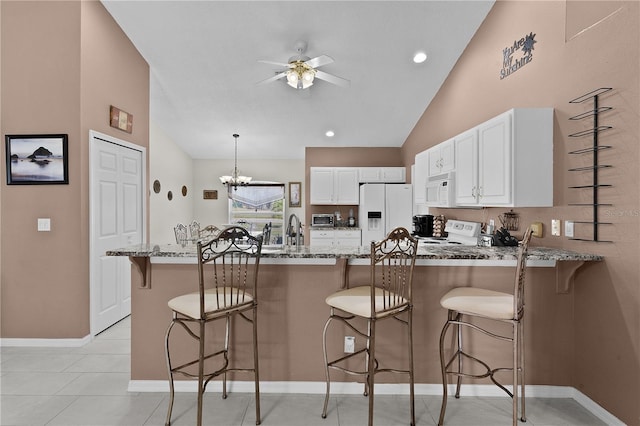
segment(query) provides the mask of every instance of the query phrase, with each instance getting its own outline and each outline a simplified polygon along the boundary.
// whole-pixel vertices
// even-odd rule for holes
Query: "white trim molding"
[[[4,338],[0,339],[0,347],[81,347],[91,342],[93,338],[89,335],[81,338],[56,339],[58,338],[51,339],[43,338]]]
[[[526,385],[526,393],[528,397],[551,398],[571,398],[606,424],[610,426],[625,426],[625,424],[577,389],[567,386]],[[293,394],[324,394],[326,390],[326,382],[268,382],[260,381],[260,393]],[[128,387],[128,392],[169,392],[169,384],[167,380],[130,380]],[[462,396],[490,397],[505,396],[505,393],[494,385],[481,385],[465,384],[460,391]],[[331,382],[331,394],[363,394],[363,384],[354,382]],[[376,384],[375,389],[377,395],[408,395],[408,384]],[[438,396],[442,395],[442,384],[415,384],[415,395]],[[228,381],[228,392],[254,393],[254,381]],[[197,380],[175,380],[174,384],[176,392],[197,392]],[[222,392],[222,381],[210,381],[207,392]],[[450,394],[455,393],[455,385],[450,385]]]

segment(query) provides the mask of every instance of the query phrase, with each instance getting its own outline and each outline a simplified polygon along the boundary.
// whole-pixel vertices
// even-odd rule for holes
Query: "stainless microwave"
[[[335,221],[333,214],[312,214],[312,221],[311,226],[318,227],[334,227]]]

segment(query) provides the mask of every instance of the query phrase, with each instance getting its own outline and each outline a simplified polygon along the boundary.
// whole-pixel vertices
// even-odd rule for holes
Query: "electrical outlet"
[[[355,337],[353,336],[345,336],[344,347],[344,353],[354,353],[355,351]]]
[[[567,237],[572,238],[574,237],[574,222],[569,220],[566,220],[565,223],[564,231],[564,235]]]
[[[551,224],[551,232],[552,236],[560,236],[561,234],[561,229],[560,231],[561,226],[560,224],[560,220],[556,219],[552,219]]]

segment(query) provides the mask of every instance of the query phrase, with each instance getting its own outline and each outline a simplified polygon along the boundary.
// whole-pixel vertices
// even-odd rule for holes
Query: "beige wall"
[[[149,241],[156,243],[166,243],[175,242],[175,235],[173,229],[178,222],[186,224],[194,219],[193,204],[197,195],[194,190],[193,159],[189,156],[155,123],[151,120],[150,127],[149,171],[150,177],[150,226]],[[157,194],[153,189],[153,184],[157,179],[160,183],[161,189]],[[185,196],[181,191],[184,185],[187,189]],[[168,195],[170,191],[172,195],[171,201]]]
[[[194,202],[194,217],[202,223],[220,225],[228,222],[228,203],[227,188],[220,183],[219,176],[228,175],[233,171],[233,159],[224,159],[222,160],[195,160],[193,168],[195,197]],[[239,153],[238,163],[239,173],[253,177],[253,181],[265,181],[285,183],[286,196],[288,200],[288,182],[304,182],[304,160],[244,160]],[[302,208],[288,208],[288,201],[285,206],[285,220],[289,214],[294,213],[300,217],[304,217],[304,203]],[[205,189],[218,191],[218,200],[203,200],[203,193]],[[303,191],[302,198],[306,199],[308,195]]]
[[[2,206],[1,337],[6,338],[81,338],[89,334],[89,222],[88,132],[92,129],[144,146],[148,146],[149,67],[99,2],[44,2],[0,2],[2,41],[1,55],[2,79],[1,96],[2,134],[39,133],[67,133],[69,137],[69,185],[6,185],[4,160],[2,164]],[[134,115],[134,125],[131,135],[109,127],[109,105],[115,105]],[[39,217],[51,217],[51,232],[36,232],[36,224]]]
[[[556,349],[574,353],[569,367],[570,384],[628,424],[640,424],[638,397],[640,393],[640,272],[638,266],[640,201],[638,188],[639,140],[639,4],[635,2],[567,2],[562,1],[532,2],[498,1],[403,146],[404,164],[412,164],[415,154],[512,107],[555,107],[554,134],[554,187],[554,208],[515,209],[524,224],[541,220],[545,226],[545,237],[531,244],[560,247],[605,255],[607,261],[578,272],[569,305],[571,323],[556,326],[573,328],[570,342],[558,342]],[[602,98],[602,103],[615,109],[602,115],[600,123],[614,126],[613,131],[601,134],[600,143],[614,148],[601,154],[600,162],[614,166],[601,174],[601,183],[610,183],[614,187],[600,190],[601,202],[613,205],[600,208],[601,220],[614,224],[600,226],[601,237],[614,243],[595,243],[571,241],[565,237],[551,237],[548,232],[551,219],[590,220],[591,209],[567,204],[589,202],[589,193],[567,187],[584,183],[588,176],[567,172],[569,168],[585,165],[589,156],[573,156],[566,154],[590,140],[567,138],[568,134],[585,129],[590,121],[570,122],[568,118],[591,108],[590,104],[568,104],[569,100],[599,87],[614,87],[613,93]],[[503,80],[499,78],[503,49],[530,32],[536,33],[532,62]],[[508,209],[438,210],[448,217],[486,221]],[[576,225],[578,236],[590,236],[588,226]],[[550,310],[544,314],[552,317],[558,313]]]

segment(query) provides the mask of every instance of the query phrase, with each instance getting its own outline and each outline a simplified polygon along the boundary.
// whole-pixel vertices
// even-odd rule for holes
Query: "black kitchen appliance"
[[[421,237],[431,237],[433,234],[433,223],[434,215],[414,215],[413,218],[413,235]]]

